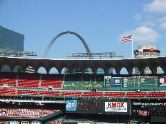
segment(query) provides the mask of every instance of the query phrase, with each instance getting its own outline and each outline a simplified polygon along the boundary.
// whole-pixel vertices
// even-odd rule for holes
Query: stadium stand
[[[147,95],[147,97],[157,98],[158,97],[165,97],[165,92],[148,92]]]
[[[41,109],[26,109],[28,108],[23,109],[19,108],[18,109],[8,108],[10,109],[4,108],[0,108],[0,117],[11,118],[28,118],[35,119],[33,118],[37,119],[38,118],[47,116],[54,113],[55,112],[59,111],[57,110],[51,110],[43,109],[45,110]]]
[[[18,83],[18,87],[25,88],[38,88],[39,86],[39,76],[41,75],[35,74],[19,74]]]
[[[0,76],[0,86],[16,86],[16,75],[13,73],[7,74],[9,73],[1,73]]]
[[[61,77],[57,75],[58,76],[52,75],[42,75],[41,83],[41,87],[46,87],[46,88],[50,87],[58,89],[61,89],[62,87],[62,78]]]
[[[144,96],[145,98],[146,92],[127,92],[127,97],[134,97],[132,98],[137,97],[143,98]]]
[[[14,96],[15,94],[15,89],[11,88],[0,88],[0,96]]]
[[[104,95],[106,97],[116,97],[114,98],[120,97],[124,97],[125,96],[125,92],[105,92]]]
[[[59,96],[60,92],[59,94],[59,91],[40,91],[37,93],[41,96]]]

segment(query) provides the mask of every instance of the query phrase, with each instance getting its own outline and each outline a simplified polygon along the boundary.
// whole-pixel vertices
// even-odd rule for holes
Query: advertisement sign
[[[77,100],[66,100],[66,111],[68,111],[72,112],[77,110]]]
[[[104,81],[105,87],[110,87],[111,83],[111,76],[104,76]]]
[[[127,112],[127,102],[105,102],[105,112]]]
[[[122,86],[123,78],[121,77],[112,77],[112,85],[110,86],[115,87],[121,87]]]
[[[160,77],[159,80],[159,86],[166,86],[166,77]]]

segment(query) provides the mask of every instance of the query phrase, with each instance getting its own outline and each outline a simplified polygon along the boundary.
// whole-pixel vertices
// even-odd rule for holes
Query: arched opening
[[[157,74],[164,74],[164,73],[163,69],[159,66],[158,68],[157,66]]]
[[[109,68],[108,73],[110,74],[108,75],[113,75],[117,74],[115,69],[113,68]]]
[[[152,74],[152,72],[149,67],[145,67],[144,72],[144,74]]]
[[[28,73],[35,73],[36,72],[34,68],[35,67],[29,66],[27,68],[26,66],[25,72]]]
[[[79,68],[75,68],[72,70],[72,74],[82,74],[82,70]]]
[[[47,72],[45,68],[43,67],[39,67],[37,73],[42,74],[47,74]]]
[[[104,75],[105,73],[103,68],[98,68],[97,70],[97,74],[100,75]]]
[[[3,65],[1,68],[1,72],[11,72],[11,70],[10,66],[6,65]]]
[[[58,70],[56,69],[58,68],[52,67],[49,72],[49,74],[59,74]]]
[[[23,72],[22,67],[18,65],[14,67],[13,72],[17,73],[22,72]]]
[[[70,74],[70,72],[68,68],[64,67],[61,71],[61,74]]]
[[[84,70],[84,74],[93,74],[92,68],[87,68]]]
[[[139,67],[134,67],[132,71],[132,74],[137,75],[135,74],[140,74],[140,72],[138,68]]]
[[[126,68],[124,67],[122,68],[121,69],[120,74],[128,74],[128,72]]]

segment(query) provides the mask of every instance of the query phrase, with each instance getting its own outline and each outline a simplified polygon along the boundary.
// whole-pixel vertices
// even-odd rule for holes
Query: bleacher
[[[20,77],[16,80],[18,80],[18,87],[23,88],[38,88],[39,86],[39,76],[41,75],[37,74],[19,74],[18,76]]]
[[[41,87],[45,87],[46,88],[50,87],[54,88],[59,89],[62,87],[62,78],[58,76],[50,75],[43,75],[41,81]]]
[[[16,75],[13,73],[8,74],[4,73],[1,73],[0,76],[0,86],[14,86],[15,88],[16,84]]]
[[[45,106],[41,106],[34,103],[33,104],[27,103],[11,104],[13,103],[2,103],[1,101],[0,106],[0,118],[10,118],[27,119],[36,119],[43,118],[47,116],[49,116],[56,113],[60,111],[61,110],[59,110],[54,107],[46,105]]]
[[[164,98],[166,97],[165,90],[166,88],[158,86],[155,86],[158,84],[156,83],[158,79],[154,77],[150,77],[146,78],[142,81],[144,83],[138,85],[138,79],[134,79],[137,82],[132,82],[135,84],[131,84],[133,79],[133,78],[125,78],[123,85],[118,86],[113,84],[110,84],[110,86],[106,86],[102,80],[103,80],[104,76],[84,75],[66,75],[64,78],[64,75],[48,75],[40,74],[14,73],[1,73],[0,76],[0,96],[39,96],[60,97],[101,97],[122,98]],[[144,85],[149,85],[149,89],[144,90],[143,86],[146,86]],[[123,87],[123,86],[127,81],[127,85],[132,86],[130,87]],[[153,88],[150,87],[153,86]]]
[[[6,118],[23,118],[36,119],[38,118],[47,116],[54,113],[55,112],[59,111],[57,110],[50,110],[44,109],[46,110],[40,109],[26,109],[28,108],[22,109],[21,108],[15,109],[10,109],[12,108],[8,109],[4,108],[0,108],[0,113],[1,111],[0,115],[0,119],[1,117]]]

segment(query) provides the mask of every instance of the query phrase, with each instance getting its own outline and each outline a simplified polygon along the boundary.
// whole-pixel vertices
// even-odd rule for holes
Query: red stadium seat
[[[37,91],[31,90],[18,90],[18,95],[37,95]]]
[[[0,96],[11,96],[15,95],[15,89],[9,88],[0,88]]]
[[[1,75],[0,73],[0,86],[16,86],[16,76],[13,74],[2,73]]]
[[[39,95],[46,96],[59,96],[59,91],[39,91]]]
[[[147,92],[127,92],[126,98],[127,97],[145,97],[146,93]]]
[[[61,96],[81,96],[81,92],[77,91],[62,91],[61,94]]]
[[[39,86],[39,75],[37,74],[29,74],[31,75],[27,74],[20,74],[19,76],[18,83],[18,87],[25,88],[38,88]]]
[[[105,92],[104,96],[107,97],[124,97],[125,96],[125,92]]]
[[[94,97],[102,97],[103,96],[103,92],[83,92],[81,96]]]
[[[48,109],[40,109],[34,108],[36,109],[22,108],[0,108],[1,114],[0,112],[0,117],[7,118],[23,118],[34,119],[38,119],[38,118],[47,116],[54,113],[58,112],[60,110],[56,110],[52,109],[54,110]]]
[[[42,78],[41,85],[41,87],[52,87],[57,89],[61,89],[62,85],[62,78],[57,76],[48,75],[44,75]]]
[[[155,97],[153,98],[158,97],[165,97],[165,92],[148,92],[147,95],[147,97]]]

